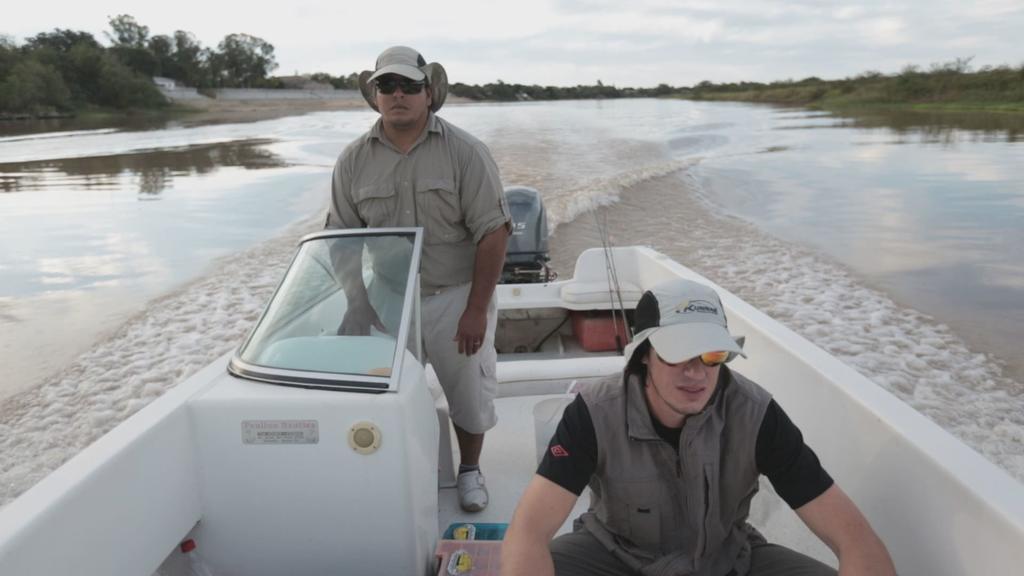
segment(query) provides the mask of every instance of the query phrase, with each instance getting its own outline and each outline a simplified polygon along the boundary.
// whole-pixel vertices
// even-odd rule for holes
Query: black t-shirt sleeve
[[[597,452],[597,441],[590,413],[582,397],[578,395],[565,409],[561,419],[538,468],[537,473],[578,496],[588,484],[596,468]]]
[[[801,431],[773,399],[769,405],[759,430],[755,450],[756,465],[760,473],[768,477],[776,491],[791,508],[796,509],[816,498],[832,486],[833,480],[821,465],[815,453],[804,443]]]

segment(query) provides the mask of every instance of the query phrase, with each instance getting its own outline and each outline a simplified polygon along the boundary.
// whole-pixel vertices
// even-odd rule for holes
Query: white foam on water
[[[115,335],[76,359],[73,363],[38,386],[0,403],[0,504],[8,502],[110,430],[182,380],[239,344],[254,324],[281,277],[301,235],[319,229],[323,220],[319,213],[280,236],[241,253],[212,263],[208,274],[172,294],[151,302],[144,311],[126,323]],[[565,199],[549,208],[553,226],[586,212],[595,203],[603,205],[615,202],[621,192],[638,184],[684,169],[690,161],[671,161],[646,165],[605,178],[597,178],[571,190],[557,192],[555,197]]]
[[[174,127],[157,130],[129,131],[106,129],[67,133],[50,133],[0,138],[0,156],[4,163],[30,162],[128,154],[252,140],[269,140],[292,141],[318,136],[322,137],[330,123],[330,133],[340,142],[346,142],[366,128],[368,115],[360,112],[329,115],[294,116],[249,123]],[[299,163],[306,161],[318,164],[325,162],[333,163],[333,155],[341,152],[339,148],[324,154],[310,154],[296,159]]]
[[[31,140],[39,140],[65,138],[83,136],[92,136],[120,132],[119,128],[103,128],[105,129],[82,130],[51,132],[47,132],[10,136],[0,136],[0,143],[19,142]]]
[[[542,190],[542,194],[545,208],[547,212],[549,234],[553,234],[559,225],[573,220],[597,207],[608,206],[618,202],[623,192],[644,182],[684,170],[695,163],[693,159],[678,159],[644,165],[609,176],[603,176],[590,180],[566,190]]]
[[[568,274],[577,254],[600,240],[596,227],[605,225],[613,245],[649,245],[695,270],[792,329],[883,387],[1018,479],[1024,481],[1024,385],[1004,375],[999,359],[972,351],[962,338],[941,322],[898,303],[867,284],[848,269],[807,248],[779,240],[715,204],[714,190],[702,189],[688,170],[645,178],[631,170],[623,173],[620,180],[633,184],[617,190],[613,204],[604,195],[588,206],[585,191],[577,199],[561,202],[573,210],[562,213],[562,225],[551,240],[553,262],[560,273]],[[565,220],[565,213],[579,215],[597,208],[599,217]]]
[[[542,192],[550,219],[549,228],[567,242],[592,236],[593,221],[582,217],[598,206],[607,206],[608,227],[615,244],[648,244],[700,272],[865,374],[1019,479],[1024,480],[1024,386],[1003,376],[997,361],[972,351],[945,325],[896,303],[840,266],[804,248],[782,242],[714,206],[713,191],[701,191],[686,171],[695,160],[661,160],[632,167],[626,158],[589,179],[566,178],[564,168],[552,163],[552,171],[528,172]],[[152,303],[110,337],[41,385],[0,403],[0,504],[5,504],[168,389],[240,343],[257,318],[280,279],[301,235],[322,226],[321,212],[281,236],[212,264],[207,275]],[[329,167],[334,150],[298,146],[294,131],[311,129],[296,119],[221,129],[217,136],[239,139],[257,136],[277,140],[289,157]],[[316,116],[316,122],[339,127],[347,134],[366,124],[366,115]],[[180,146],[202,138],[204,134],[152,136],[166,145]],[[108,153],[122,145],[113,141],[101,143]],[[559,177],[559,185],[545,189],[543,182]]]
[[[655,246],[716,282],[873,380],[1020,480],[1024,481],[1024,385],[1004,375],[999,359],[971,350],[962,338],[938,320],[901,305],[882,292],[871,287],[846,268],[809,249],[781,241],[717,206],[711,190],[702,190],[689,175],[669,187],[696,200],[701,209],[686,201],[686,210],[652,214],[645,230],[658,229],[658,238],[672,242],[667,246]],[[672,203],[663,198],[663,207]]]
[[[9,502],[114,427],[169,389],[240,343],[253,325],[279,282],[301,236],[323,226],[320,214],[289,228],[286,233],[243,252],[211,262],[208,274],[175,292],[150,303],[144,311],[127,322],[109,339],[100,343],[40,385],[2,402],[0,411],[0,504]]]

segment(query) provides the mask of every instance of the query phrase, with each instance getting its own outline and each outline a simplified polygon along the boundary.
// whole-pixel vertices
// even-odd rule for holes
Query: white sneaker
[[[489,499],[488,493],[482,473],[478,470],[460,473],[457,478],[457,487],[460,505],[466,512],[478,512],[483,510],[488,505]]]

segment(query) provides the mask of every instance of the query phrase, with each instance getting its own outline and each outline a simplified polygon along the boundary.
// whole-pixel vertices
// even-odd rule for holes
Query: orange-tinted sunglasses
[[[720,365],[726,362],[729,357],[729,352],[725,351],[717,351],[713,352],[702,353],[700,356],[701,361],[705,366],[712,367]]]
[[[719,366],[727,361],[730,353],[726,351],[705,352],[699,356],[701,362],[704,366],[711,367]],[[671,365],[677,365],[667,361],[659,355],[658,357],[663,363]],[[679,365],[690,361],[688,360],[678,363]]]

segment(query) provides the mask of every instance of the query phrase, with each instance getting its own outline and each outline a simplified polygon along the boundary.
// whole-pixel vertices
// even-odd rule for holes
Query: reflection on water
[[[0,136],[38,135],[59,132],[75,132],[112,129],[121,132],[132,132],[158,130],[194,126],[228,123],[234,121],[227,117],[223,118],[206,116],[201,114],[183,114],[175,109],[162,112],[151,111],[141,115],[118,116],[90,115],[64,118],[8,121],[0,121]]]
[[[157,115],[147,115],[143,117],[115,117],[95,116],[68,118],[34,120],[0,121],[0,136],[14,136],[63,132],[71,132],[112,129],[121,130],[152,130],[164,128],[168,123],[168,118]]]
[[[566,275],[578,250],[599,245],[598,215],[604,212],[612,244],[648,243],[688,264],[854,365],[1024,479],[1021,396],[1024,368],[1019,345],[1024,324],[1024,153],[1015,119],[986,126],[918,125],[920,113],[882,122],[758,106],[653,100],[448,106],[441,114],[490,146],[506,184],[529,184],[541,190],[551,223],[553,263]],[[52,369],[67,367],[76,355],[137,310],[152,311],[77,365],[88,367],[52,381],[100,402],[66,409],[77,422],[115,421],[209,360],[210,345],[241,337],[285,268],[293,236],[280,233],[287,222],[308,218],[304,231],[318,228],[328,196],[331,165],[340,149],[368,127],[375,115],[365,111],[328,113],[244,125],[37,137],[0,137],[0,157],[39,178],[64,178],[64,184],[36,183],[30,192],[0,194],[0,366],[7,368],[0,392],[30,386]],[[224,166],[227,148],[203,149],[194,145],[256,139],[273,138],[273,144],[250,146],[277,154],[290,165],[251,171],[247,160]],[[26,424],[4,436],[15,439],[10,463],[55,459],[35,446],[54,444],[36,418],[17,418]],[[129,156],[142,151],[173,175],[154,202],[139,202],[138,165]],[[218,254],[232,256],[216,263],[227,272],[209,275],[177,297],[145,304],[200,273]],[[966,335],[973,349],[1007,361],[1017,382],[1010,382],[960,343]],[[202,172],[184,151],[216,156],[220,168]],[[120,172],[122,185],[82,190],[81,180],[101,181]],[[273,235],[280,238],[272,250],[239,251]],[[43,385],[40,406],[67,407]],[[100,169],[84,168],[100,156],[121,158]],[[0,472],[0,500],[8,476]],[[92,155],[87,161],[59,160]]]
[[[1006,359],[1014,377],[1024,376],[1018,343],[1024,321],[1024,262],[1020,248],[1024,241],[1024,115],[975,113],[885,112],[843,118],[827,114],[775,110],[776,123],[767,123],[767,131],[744,135],[751,151],[772,153],[735,154],[735,145],[701,163],[696,173],[712,201],[777,236],[797,244],[808,245],[855,270],[859,276],[907,306],[927,313],[950,325],[978,349],[992,351]]]
[[[132,175],[139,195],[152,197],[169,187],[174,178],[207,174],[223,167],[239,167],[247,169],[279,168],[288,165],[283,159],[265,147],[272,142],[263,138],[223,143],[207,144],[160,150],[144,150],[123,154],[11,163],[0,163],[0,192],[20,192],[64,188],[92,190],[119,190],[125,187],[125,175]]]
[[[823,112],[741,104],[651,100],[451,106],[442,115],[486,142],[498,160],[504,183],[532,185],[542,191],[552,227],[590,218],[593,205],[614,205],[644,181],[677,172],[705,185],[701,200],[751,221],[774,235],[826,254],[903,303],[950,323],[962,334],[983,334],[973,341],[1006,357],[1024,322],[1024,262],[1019,248],[1024,242],[1024,116],[1007,114],[912,112],[873,112],[843,117]],[[340,149],[370,125],[374,115],[364,112],[339,112],[253,124],[110,132],[95,126],[60,124],[65,135],[0,136],[0,203],[0,295],[22,298],[77,291],[95,292],[146,282],[146,295],[195,271],[213,253],[221,253],[266,235],[259,232],[301,215],[314,214],[326,202],[329,168]],[[646,216],[628,224],[669,245],[683,231],[654,227]],[[294,188],[309,188],[309,200],[297,208]],[[670,211],[656,204],[650,212]]]
[[[898,143],[914,142],[950,144],[958,142],[1024,142],[1024,114],[977,111],[943,111],[889,110],[852,110],[835,114],[826,112],[815,113],[801,112],[785,113],[775,116],[781,120],[796,120],[796,123],[777,126],[775,130],[804,130],[812,128],[838,128],[885,129],[893,134]]]
[[[939,112],[929,111],[883,111],[881,112],[859,113],[853,117],[853,128],[875,128],[884,127],[900,135],[922,135],[925,142],[941,142],[948,143],[960,141],[979,142],[1024,142],[1024,114],[994,113],[975,111],[958,112],[952,111]]]
[[[277,234],[290,223],[316,213],[325,205],[326,168],[308,165],[306,149],[294,144],[299,137],[283,122],[190,129],[177,128],[147,132],[65,126],[62,133],[0,136],[0,187],[0,364],[8,368],[8,378],[0,384],[0,399],[35,382],[49,372],[59,369],[155,296],[161,295],[200,273],[216,257],[238,251]]]

